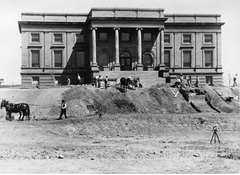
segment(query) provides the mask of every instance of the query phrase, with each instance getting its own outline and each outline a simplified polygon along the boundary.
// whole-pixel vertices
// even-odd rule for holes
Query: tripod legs
[[[216,139],[218,139],[218,142],[221,143],[218,135],[216,132],[214,132],[211,139],[210,144],[211,144],[214,139],[214,143],[216,143]]]

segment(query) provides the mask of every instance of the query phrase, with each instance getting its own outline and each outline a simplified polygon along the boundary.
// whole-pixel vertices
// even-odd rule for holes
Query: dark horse
[[[122,90],[127,91],[128,83],[127,79],[124,77],[123,76],[120,80],[120,85],[121,89],[124,89]]]
[[[10,118],[12,112],[13,113],[18,113],[20,114],[19,119],[20,120],[22,120],[23,122],[24,116],[27,116],[29,121],[30,119],[30,109],[28,104],[24,103],[12,104],[14,103],[9,103],[9,101],[3,100],[2,99],[1,106],[1,110],[3,106],[4,107],[5,107],[7,114],[7,116],[8,114]],[[22,119],[21,117],[22,115]]]

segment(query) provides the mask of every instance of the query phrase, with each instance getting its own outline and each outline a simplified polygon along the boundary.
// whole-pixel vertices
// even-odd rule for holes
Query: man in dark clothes
[[[64,100],[62,100],[61,109],[61,111],[59,119],[60,121],[62,118],[63,113],[66,119],[67,119],[66,111],[67,105]]]

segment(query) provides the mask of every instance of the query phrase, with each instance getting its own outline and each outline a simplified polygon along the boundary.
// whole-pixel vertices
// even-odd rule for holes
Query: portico
[[[89,19],[89,23],[91,31],[91,45],[92,49],[90,49],[92,53],[91,64],[91,71],[99,71],[99,65],[101,65],[100,61],[101,62],[99,54],[105,52],[110,57],[107,59],[108,64],[105,67],[109,66],[109,69],[114,71],[125,70],[132,70],[141,71],[146,67],[150,67],[153,69],[159,67],[164,68],[164,21],[166,21],[166,18],[164,18],[163,9],[150,9],[152,10],[144,9],[104,9],[92,9]],[[103,31],[103,29],[111,29],[107,31],[109,32],[104,32],[107,37],[105,42],[101,42],[101,30]],[[144,62],[143,61],[143,56],[145,52],[150,53],[151,58]],[[143,42],[146,42],[146,47],[143,48]],[[146,36],[147,37],[145,40],[145,31],[147,31]]]

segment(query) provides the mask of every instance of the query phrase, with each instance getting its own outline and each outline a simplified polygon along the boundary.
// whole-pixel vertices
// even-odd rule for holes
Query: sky
[[[144,8],[161,8],[165,9],[164,14],[220,14],[222,21],[226,23],[222,27],[222,60],[225,84],[228,85],[229,80],[228,78],[230,74],[231,79],[237,73],[240,80],[240,35],[240,0],[0,0],[0,23],[1,21],[0,30],[0,78],[4,79],[5,84],[21,84],[20,68],[21,66],[21,35],[18,26],[18,21],[21,21],[21,12],[37,12],[68,13],[88,13],[92,7],[107,7]]]

